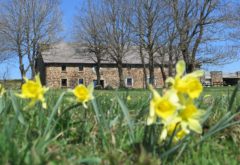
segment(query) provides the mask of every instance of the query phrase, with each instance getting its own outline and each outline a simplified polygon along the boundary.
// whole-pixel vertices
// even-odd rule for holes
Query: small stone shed
[[[221,71],[212,71],[209,73],[205,73],[204,77],[202,79],[203,84],[207,86],[220,86],[237,85],[240,81],[240,73],[239,71],[234,73],[224,73]]]

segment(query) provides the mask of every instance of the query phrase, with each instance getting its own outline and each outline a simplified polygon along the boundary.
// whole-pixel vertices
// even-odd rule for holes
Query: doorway
[[[104,87],[104,80],[100,80],[100,84],[102,87],[103,89]],[[93,80],[94,86],[95,88],[97,85],[97,80]]]

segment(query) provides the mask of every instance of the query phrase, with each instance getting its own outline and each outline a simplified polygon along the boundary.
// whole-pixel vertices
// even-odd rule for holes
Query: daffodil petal
[[[170,77],[168,77],[165,82],[171,84],[172,86],[175,82],[174,78]]]
[[[156,116],[148,116],[147,121],[147,125],[151,125],[155,123],[157,118]]]
[[[185,71],[186,66],[184,61],[182,60],[180,60],[176,65],[176,69],[177,75],[175,76],[179,77],[183,75]]]
[[[43,109],[47,109],[47,105],[45,101],[43,104],[42,102],[42,105]]]
[[[202,132],[202,127],[198,120],[193,119],[189,119],[188,121],[189,125],[189,128],[195,132],[201,134]]]
[[[35,77],[35,79],[36,83],[40,85],[41,86],[42,86],[41,83],[40,77],[38,73]]]
[[[169,100],[170,102],[175,103],[177,104],[179,100],[179,99],[176,92],[172,90],[171,90],[167,92],[166,91],[166,96]]]
[[[89,108],[88,107],[86,104],[86,102],[83,102],[82,104],[85,109]]]
[[[167,130],[168,129],[164,128],[161,133],[160,137],[160,141],[164,141],[167,137]]]
[[[158,92],[154,89],[153,88],[153,87],[150,83],[149,88],[153,95],[153,99],[157,99],[161,98]]]
[[[89,84],[88,87],[87,87],[90,93],[93,93],[94,89],[94,85],[93,82]]]
[[[190,133],[189,129],[188,128],[188,124],[186,122],[182,121],[181,124],[182,131],[183,129],[187,134]]]
[[[29,81],[25,75],[23,78],[25,82],[25,83]]]
[[[204,71],[200,70],[196,70],[198,71],[195,71],[191,73],[190,72],[187,76],[186,74],[186,77],[191,77],[198,78],[203,76],[204,75]]]
[[[156,116],[155,115],[154,102],[152,101],[150,101],[150,111],[149,109],[150,113],[149,111],[149,116],[154,117],[152,116]]]

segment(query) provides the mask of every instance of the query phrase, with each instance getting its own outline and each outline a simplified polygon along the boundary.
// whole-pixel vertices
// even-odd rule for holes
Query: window
[[[92,68],[93,73],[96,73],[96,67],[95,66],[93,67]]]
[[[147,78],[147,83],[150,84],[151,82],[149,75]]]
[[[133,85],[133,79],[131,78],[127,78],[126,81],[126,86],[128,87],[132,87]]]
[[[80,65],[79,67],[79,71],[83,71],[83,65]]]
[[[65,72],[66,70],[66,66],[64,64],[62,67],[62,71]]]
[[[156,76],[155,79],[151,81],[150,76],[148,76],[147,79],[147,83],[150,84],[156,85]]]
[[[79,84],[84,84],[84,80],[83,79],[79,79],[78,85]]]
[[[61,86],[63,87],[67,87],[67,79],[61,79]]]

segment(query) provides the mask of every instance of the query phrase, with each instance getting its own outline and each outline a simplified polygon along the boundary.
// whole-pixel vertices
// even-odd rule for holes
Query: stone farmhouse
[[[96,83],[95,63],[91,56],[85,51],[80,44],[74,43],[60,43],[53,45],[49,48],[38,52],[40,53],[36,63],[36,68],[40,75],[42,83],[47,86],[53,88],[72,88],[79,84],[83,84],[87,85],[92,82]],[[124,58],[123,63],[123,74],[125,81],[125,86],[131,88],[142,88],[145,86],[144,81],[142,65],[137,49],[131,49],[128,53]],[[106,58],[102,63],[100,70],[101,78],[101,85],[104,87],[108,87],[117,88],[119,84],[118,72],[117,68],[116,63],[108,58]],[[155,71],[155,87],[159,88],[163,86],[163,80],[160,68],[156,66]]]
[[[42,84],[52,88],[72,88],[79,84],[83,84],[87,85],[93,82],[96,84],[96,78],[97,80],[95,69],[96,65],[94,61],[96,61],[86,50],[81,44],[77,43],[68,43],[60,42],[60,43],[52,45],[47,49],[43,49],[42,51],[39,51],[39,57],[36,63],[36,69],[40,74]],[[123,60],[123,74],[125,81],[125,86],[129,88],[142,88],[146,86],[144,82],[143,70],[143,66],[141,62],[138,50],[133,48],[134,49],[129,50],[127,54]],[[201,79],[202,84],[206,86],[216,86],[231,85],[235,85],[240,82],[240,72],[232,73],[227,74],[220,71],[214,71],[205,74]],[[101,80],[101,86],[104,88],[108,87],[117,88],[119,84],[118,70],[117,69],[116,63],[109,58],[105,58],[102,63],[100,68]],[[154,84],[157,89],[163,87],[163,79],[160,67],[156,65],[155,70],[155,80]],[[167,60],[164,61],[164,66],[167,66]],[[154,60],[158,63],[159,57]],[[167,67],[165,67],[165,73],[167,73]]]

